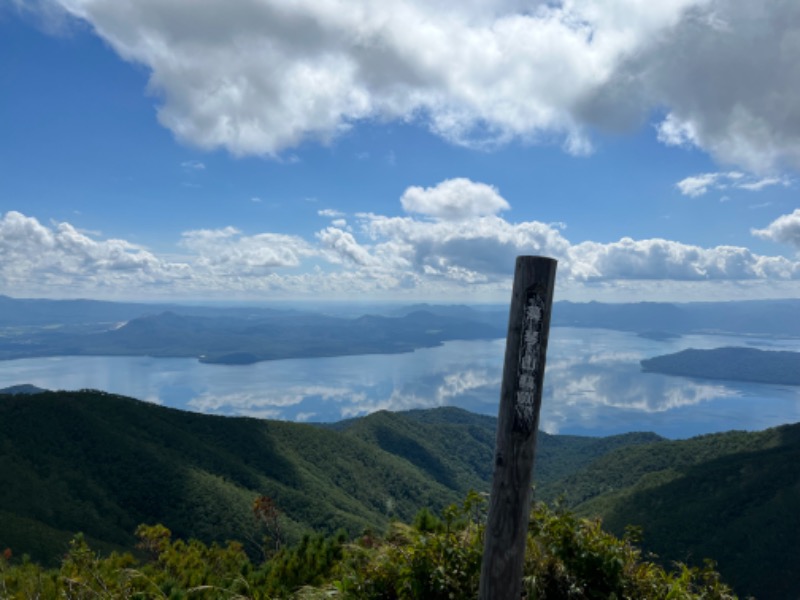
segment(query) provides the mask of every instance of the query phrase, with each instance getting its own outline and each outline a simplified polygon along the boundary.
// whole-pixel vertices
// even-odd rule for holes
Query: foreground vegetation
[[[426,509],[418,513],[412,526],[394,521],[382,537],[368,531],[350,542],[343,532],[333,536],[308,535],[292,548],[274,550],[274,528],[263,538],[266,561],[252,561],[239,542],[206,545],[196,540],[173,540],[168,529],[160,525],[137,528],[139,558],[127,553],[100,558],[81,536],[74,538],[58,569],[46,569],[25,559],[0,558],[0,597],[7,599],[50,598],[185,598],[406,599],[455,599],[476,597],[479,581],[484,521],[484,499],[471,492],[461,506],[447,506],[439,518]],[[534,508],[529,528],[523,584],[529,600],[539,599],[730,600],[737,598],[709,564],[700,569],[678,564],[671,572],[648,560],[635,545],[636,539],[630,534],[620,539],[602,531],[599,521],[580,519],[567,512],[549,509],[541,503]]]

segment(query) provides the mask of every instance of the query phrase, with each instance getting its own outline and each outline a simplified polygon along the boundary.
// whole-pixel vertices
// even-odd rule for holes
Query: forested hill
[[[272,497],[280,510],[286,541],[296,540],[307,531],[331,532],[343,526],[352,536],[366,529],[383,530],[392,518],[409,520],[424,506],[436,511],[463,498],[468,489],[489,490],[496,419],[450,408],[394,413],[383,412],[326,426],[188,413],[101,392],[85,391],[0,396],[0,546],[45,562],[57,561],[75,532],[83,530],[94,549],[132,549],[134,528],[141,523],[163,523],[179,538],[253,541],[252,503],[260,494]],[[800,587],[800,547],[796,544],[800,531],[800,424],[753,433],[731,432],[672,442],[651,434],[630,434],[605,438],[540,435],[535,473],[537,499],[563,498],[583,514],[600,514],[617,534],[630,524],[643,526],[645,547],[663,557],[699,564],[703,557],[714,557],[722,574],[739,592],[752,593],[763,600],[786,598]]]
[[[713,557],[725,578],[740,593],[753,595],[762,600],[796,598],[800,585],[800,511],[800,427],[799,423],[751,433],[738,431],[709,435],[678,441],[663,440],[654,444],[624,448],[605,454],[567,478],[544,486],[539,497],[553,499],[557,497],[581,514],[602,516],[605,527],[619,535],[630,525],[640,526],[644,531],[643,547],[671,560],[697,561],[699,557]]]
[[[134,543],[133,532],[139,523],[162,522],[179,537],[206,540],[246,539],[252,528],[251,504],[257,495],[271,496],[285,516],[287,535],[295,539],[308,530],[333,531],[343,527],[353,535],[366,528],[383,528],[391,518],[411,519],[422,506],[436,510],[461,498],[470,489],[488,489],[495,433],[494,419],[451,408],[409,413],[381,413],[329,427],[287,422],[205,415],[180,411],[100,392],[84,391],[0,396],[0,545],[48,562],[61,554],[74,532],[83,531],[98,548],[129,547]],[[556,478],[608,451],[610,442],[576,437],[565,452],[563,439],[543,435],[541,440],[542,456],[539,466],[543,477]],[[612,437],[611,446],[648,441],[655,435]]]

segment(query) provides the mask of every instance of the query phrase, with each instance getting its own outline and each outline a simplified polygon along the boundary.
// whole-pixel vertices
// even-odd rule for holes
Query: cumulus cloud
[[[161,257],[138,245],[119,239],[95,239],[68,223],[41,224],[38,220],[12,210],[0,218],[0,290],[13,293],[66,296],[82,295],[97,296],[142,294],[195,296],[230,291],[262,290],[304,285],[300,279],[281,279],[273,273],[274,269],[296,266],[305,258],[318,251],[299,237],[269,233],[247,237],[231,227],[214,230],[186,231],[179,242],[189,253],[178,260]]]
[[[572,258],[572,275],[579,279],[635,279],[639,280],[660,279],[681,281],[770,279],[795,279],[800,277],[800,264],[779,256],[775,257],[760,256],[743,247],[721,246],[706,248],[660,239],[634,240],[630,238],[624,238],[617,242],[602,244],[594,242],[583,242],[571,247],[569,251]]]
[[[407,212],[420,214],[443,220],[462,220],[470,218],[496,214],[510,208],[509,204],[501,197],[496,188],[483,183],[477,183],[465,178],[447,179],[433,187],[424,188],[416,186],[409,187],[401,197],[401,204]]]
[[[751,171],[764,172],[783,167],[800,168],[800,103],[798,97],[800,74],[797,58],[800,53],[800,4],[791,0],[757,3],[740,0],[710,0],[697,3],[683,14],[676,26],[658,36],[620,69],[618,80],[629,84],[622,94],[641,92],[651,104],[658,103],[667,108],[667,115],[658,128],[659,139],[668,144],[697,146],[709,152],[722,162],[741,166]]]
[[[317,252],[304,240],[296,236],[268,233],[246,236],[232,226],[221,229],[213,230],[196,230],[183,233],[181,245],[197,254],[199,265],[220,269],[232,268],[238,271],[261,271],[270,270],[276,267],[294,267],[299,265],[304,257],[313,255]]]
[[[473,146],[492,146],[516,139],[559,143],[574,155],[591,152],[591,128],[622,129],[640,125],[654,109],[665,115],[656,134],[664,143],[702,147],[722,161],[757,171],[800,165],[800,66],[800,5],[794,0],[662,0],[656,3],[631,0],[542,2],[526,3],[516,0],[452,3],[440,1],[406,0],[295,1],[243,0],[232,4],[214,0],[51,0],[73,16],[86,21],[122,58],[145,65],[150,71],[149,89],[161,98],[157,118],[181,139],[205,148],[223,147],[235,154],[275,155],[308,139],[326,142],[362,119],[382,118],[419,122],[451,142]]]
[[[731,172],[729,173],[706,173],[688,177],[678,182],[676,185],[683,195],[694,197],[705,195],[710,188],[721,189],[725,189],[727,185],[719,181],[735,180],[743,175],[737,172]]]
[[[555,132],[581,150],[579,126],[570,110],[582,93],[604,81],[623,57],[654,33],[674,23],[689,0],[662,1],[657,8],[626,0],[618,11],[601,11],[579,4],[525,6],[515,1],[461,3],[456,11],[449,3],[412,1],[293,2],[289,4],[266,0],[245,0],[222,8],[219,0],[201,0],[188,4],[161,0],[56,0],[68,13],[85,20],[125,59],[144,64],[151,70],[150,88],[163,98],[158,119],[181,138],[204,147],[225,147],[237,154],[274,154],[309,138],[327,140],[360,119],[377,116],[402,119],[423,118],[432,130],[455,142],[470,144]]]
[[[129,285],[133,286],[181,279],[188,274],[184,265],[163,261],[144,248],[120,239],[97,240],[79,231],[69,223],[57,223],[49,227],[41,224],[38,220],[15,211],[8,211],[0,221],[0,281],[7,290],[23,289],[31,285],[65,287],[73,284],[108,287],[119,285]]]
[[[759,177],[735,171],[729,172],[721,172],[705,173],[691,176],[679,181],[676,185],[683,195],[698,197],[704,195],[710,190],[743,189],[749,191],[759,191],[771,186],[780,185],[786,187],[791,183],[787,177]]]
[[[308,238],[267,231],[248,235],[233,227],[187,231],[175,242],[184,252],[178,259],[161,256],[125,240],[95,239],[64,222],[47,226],[18,212],[8,212],[0,222],[0,291],[46,290],[45,295],[94,295],[110,289],[131,295],[152,294],[186,297],[249,297],[266,294],[299,297],[310,295],[347,298],[375,296],[444,298],[467,294],[476,299],[505,298],[510,285],[514,261],[518,255],[547,255],[559,260],[559,285],[562,290],[601,292],[614,289],[631,299],[661,297],[665,280],[687,298],[691,293],[690,285],[737,285],[740,297],[764,296],[754,284],[768,282],[770,290],[796,294],[800,280],[800,262],[783,256],[765,256],[739,246],[700,247],[672,240],[623,238],[615,242],[569,241],[562,223],[550,224],[536,221],[512,222],[494,213],[509,205],[492,187],[466,180],[448,180],[430,188],[409,188],[401,198],[421,215],[391,216],[369,213],[355,214],[352,224],[332,223]],[[800,209],[752,233],[761,237],[800,247]],[[453,202],[450,187],[454,181],[466,192]]]
[[[474,283],[504,280],[508,277],[508,268],[519,254],[543,254],[566,257],[569,243],[558,230],[538,221],[513,224],[497,216],[476,217],[463,221],[424,221],[409,217],[390,217],[372,214],[358,215],[362,232],[373,241],[373,253],[384,264],[391,264],[429,278],[443,278],[457,281]]]
[[[374,260],[367,250],[356,241],[352,234],[334,226],[321,231],[316,234],[318,239],[324,248],[330,251],[329,255],[334,262],[346,261],[350,261],[358,265],[365,266],[374,263]]]
[[[755,235],[762,238],[794,246],[796,249],[800,250],[800,209],[795,209],[792,213],[780,216],[766,227],[762,229],[754,229],[750,231]]]

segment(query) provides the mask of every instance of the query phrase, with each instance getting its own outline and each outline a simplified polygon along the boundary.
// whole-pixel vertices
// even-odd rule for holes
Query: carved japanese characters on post
[[[518,388],[515,401],[513,430],[527,434],[531,433],[536,424],[537,418],[535,406],[537,376],[540,365],[541,343],[540,339],[545,302],[541,296],[534,291],[530,291],[527,295],[524,311],[524,319],[519,351],[518,370]]]

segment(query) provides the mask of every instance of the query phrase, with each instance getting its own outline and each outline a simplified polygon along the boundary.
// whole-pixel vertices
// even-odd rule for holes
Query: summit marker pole
[[[557,261],[550,258],[534,256],[519,256],[516,260],[497,427],[493,480],[485,539],[479,594],[479,600],[519,600],[521,591],[522,575],[531,501],[531,482],[538,426]]]

